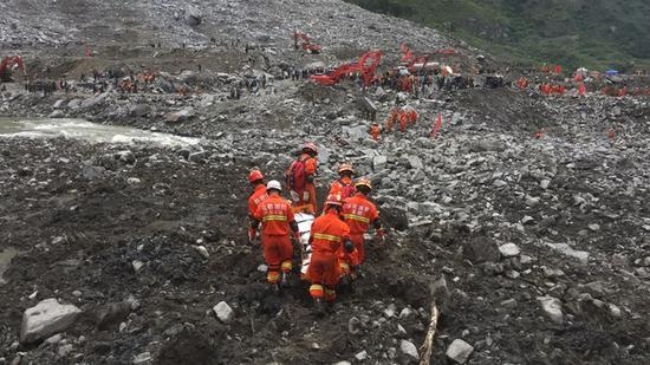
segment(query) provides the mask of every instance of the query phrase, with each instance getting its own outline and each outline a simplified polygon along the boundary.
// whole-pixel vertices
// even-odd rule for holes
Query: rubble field
[[[417,364],[430,320],[432,302],[441,310],[431,364],[599,364],[650,364],[650,207],[649,101],[646,97],[612,98],[590,93],[584,98],[539,96],[509,89],[438,92],[428,98],[405,100],[420,113],[420,120],[403,132],[382,133],[379,142],[372,140],[360,106],[364,96],[377,106],[378,121],[383,123],[397,95],[388,89],[362,92],[349,81],[328,89],[305,81],[276,78],[270,87],[244,92],[238,101],[228,98],[232,81],[262,72],[276,76],[282,62],[297,67],[316,61],[336,62],[371,47],[398,48],[410,31],[415,47],[438,47],[451,43],[432,29],[369,13],[338,1],[241,1],[193,2],[199,13],[175,1],[128,1],[143,14],[136,27],[133,12],[116,11],[59,36],[74,18],[92,16],[93,10],[70,1],[11,1],[0,3],[0,43],[37,59],[38,74],[47,79],[74,78],[97,67],[126,66],[142,70],[157,64],[167,80],[203,89],[186,96],[158,91],[133,94],[76,92],[47,95],[25,92],[17,82],[0,92],[0,116],[11,118],[79,118],[98,123],[200,138],[200,142],[171,148],[151,143],[89,143],[73,138],[0,137],[0,365],[9,364]],[[259,166],[269,178],[281,180],[299,145],[309,139],[319,145],[319,193],[322,199],[339,163],[352,162],[358,175],[373,179],[373,195],[389,233],[386,248],[380,250],[371,239],[361,279],[321,318],[314,317],[306,283],[296,280],[280,297],[268,291],[260,247],[247,244],[247,172]],[[312,33],[326,48],[320,56],[286,50],[293,27]],[[81,40],[92,39],[96,53],[90,60],[78,56]],[[266,44],[265,49],[246,53],[235,41]],[[428,138],[437,114],[444,120],[438,139]],[[221,30],[224,38],[210,47],[210,36]],[[46,9],[53,13],[40,27],[36,21]],[[159,35],[164,48],[146,48]],[[137,39],[128,35],[128,27],[139,30]],[[93,9],[110,9],[111,0]]]

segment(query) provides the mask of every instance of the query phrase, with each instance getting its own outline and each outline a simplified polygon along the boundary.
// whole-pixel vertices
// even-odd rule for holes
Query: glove
[[[351,253],[353,252],[355,248],[354,244],[350,240],[346,240],[344,243],[344,248],[347,253]]]
[[[256,229],[251,227],[248,231],[248,242],[249,244],[253,244],[257,234]]]

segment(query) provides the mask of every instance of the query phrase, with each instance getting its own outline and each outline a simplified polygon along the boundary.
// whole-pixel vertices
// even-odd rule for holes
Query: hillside
[[[494,54],[512,60],[558,63],[569,66],[607,67],[611,65],[622,68],[629,67],[631,63],[644,64],[650,57],[650,48],[645,41],[650,32],[650,25],[646,20],[650,10],[650,3],[639,0],[624,1],[586,0],[562,1],[558,0],[411,0],[346,0],[372,11],[394,15],[412,20],[447,31],[458,37],[488,50]]]

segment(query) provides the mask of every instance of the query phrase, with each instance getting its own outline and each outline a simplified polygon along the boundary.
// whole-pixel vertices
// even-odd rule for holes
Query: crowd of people
[[[352,164],[341,164],[338,170],[339,179],[331,183],[330,189],[322,210],[318,210],[316,193],[317,159],[318,151],[315,144],[307,143],[302,146],[301,155],[287,168],[285,185],[289,193],[289,200],[283,196],[282,184],[277,180],[266,181],[261,170],[252,170],[248,177],[253,190],[248,199],[250,223],[248,238],[250,243],[256,242],[258,234],[267,268],[267,282],[275,293],[291,285],[290,277],[294,271],[294,250],[301,253],[300,265],[308,265],[307,269],[302,271],[300,279],[310,283],[309,294],[313,298],[316,314],[323,314],[328,303],[335,303],[338,288],[352,284],[359,278],[360,267],[365,261],[365,233],[373,226],[380,244],[383,248],[385,234],[379,219],[378,209],[369,198],[372,188],[371,180],[364,178],[354,179],[354,170]],[[308,242],[301,242],[299,227],[295,216],[300,213],[314,216]]]

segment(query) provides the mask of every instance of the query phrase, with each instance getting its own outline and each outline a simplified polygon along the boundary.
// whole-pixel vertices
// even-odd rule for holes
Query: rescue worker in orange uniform
[[[261,245],[263,249],[264,257],[266,263],[268,267],[267,274],[267,280],[274,290],[279,289],[278,283],[283,286],[288,286],[288,276],[292,269],[293,247],[290,235],[292,231],[296,240],[298,240],[299,230],[290,203],[280,195],[281,191],[281,186],[278,181],[272,180],[266,186],[268,197],[260,203],[254,215],[254,219],[252,223],[252,228],[256,230],[262,223],[261,236]]]
[[[399,109],[395,106],[390,112],[390,113],[386,121],[385,128],[385,129],[388,133],[392,132],[393,127],[399,116]]]
[[[370,129],[370,133],[373,139],[373,140],[378,141],[380,133],[380,129],[378,123],[373,123]]]
[[[260,203],[268,197],[267,192],[266,186],[264,180],[264,176],[260,170],[252,170],[249,175],[249,182],[253,188],[253,191],[249,197],[248,202],[249,217],[252,221]],[[254,241],[256,234],[256,230],[249,226],[248,239],[250,244]]]
[[[350,237],[355,246],[357,258],[350,254],[350,265],[353,269],[351,271],[351,278],[355,279],[354,267],[362,264],[365,260],[365,244],[364,235],[372,223],[376,231],[376,236],[380,241],[380,245],[383,246],[385,241],[385,232],[381,225],[379,218],[379,213],[374,203],[367,198],[372,189],[370,180],[362,178],[357,181],[355,185],[357,192],[354,196],[345,201],[342,210],[343,219],[350,229]]]
[[[350,239],[350,230],[346,223],[341,220],[340,215],[343,203],[335,196],[328,196],[325,205],[325,214],[315,219],[311,228],[310,244],[312,251],[311,261],[308,270],[308,276],[311,282],[310,294],[313,299],[317,313],[322,314],[324,307],[324,301],[332,303],[336,298],[336,287],[341,277],[341,273],[337,254],[341,247],[347,252],[352,252],[355,246]]]
[[[304,143],[301,154],[297,161],[294,161],[286,173],[287,183],[291,188],[291,192],[292,204],[294,212],[305,212],[315,214],[317,210],[316,188],[315,187],[318,163],[317,159],[318,151],[315,143]],[[294,167],[300,167],[304,176],[304,186],[302,186],[296,191],[293,189],[291,181]]]
[[[352,178],[354,174],[352,165],[348,164],[341,164],[338,170],[339,179],[333,182],[328,195],[335,195],[342,201],[353,195],[356,191],[353,182]]]
[[[405,131],[406,133],[406,128],[408,124],[409,118],[408,119],[408,114],[406,111],[402,110],[399,113],[400,132],[404,133]]]

